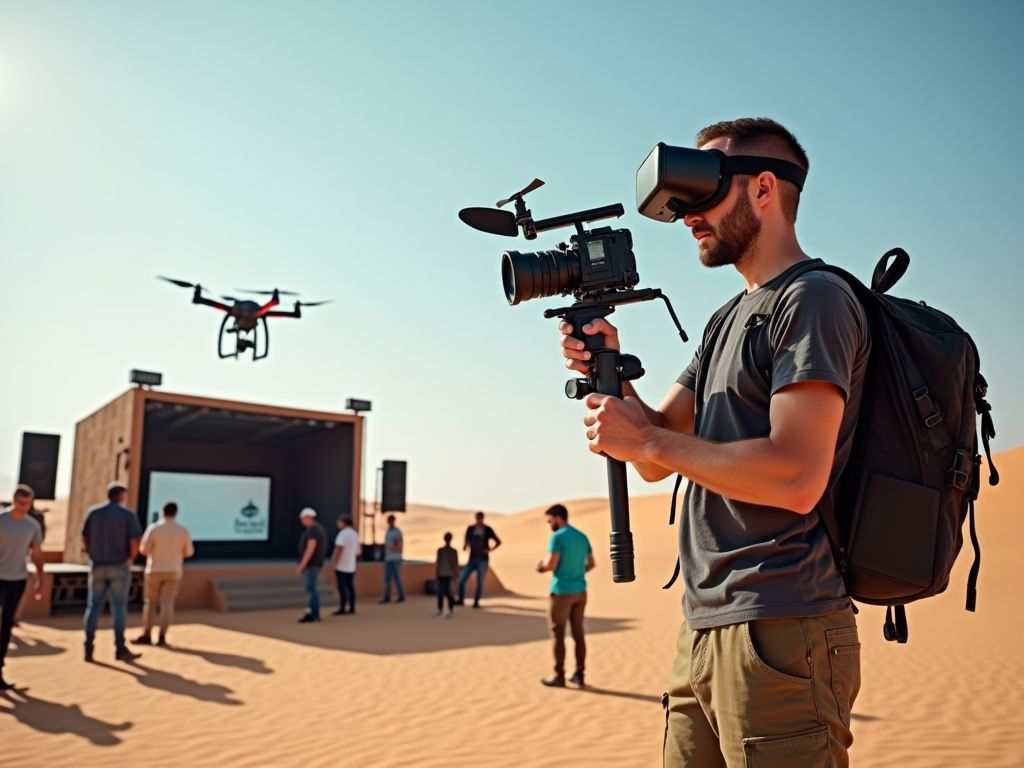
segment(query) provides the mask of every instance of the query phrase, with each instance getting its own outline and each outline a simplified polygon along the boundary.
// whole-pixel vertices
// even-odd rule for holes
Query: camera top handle
[[[524,200],[520,197],[516,202],[516,224],[522,227],[525,239],[535,239],[538,233],[568,226],[575,225],[578,234],[582,236],[585,233],[581,224],[610,218],[617,218],[624,215],[624,207],[618,203],[610,205],[535,221],[532,218],[531,212],[526,208]]]

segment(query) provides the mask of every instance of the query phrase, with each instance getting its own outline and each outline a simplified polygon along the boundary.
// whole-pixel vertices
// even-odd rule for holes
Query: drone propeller
[[[297,301],[295,302],[296,306],[306,307],[310,307],[322,305],[331,303],[335,300],[322,300],[324,301],[310,302],[301,302]]]
[[[238,302],[242,300],[235,297],[225,295],[220,297],[222,299],[226,301],[234,302]]]
[[[496,205],[500,208],[511,202],[519,199],[528,193],[533,191],[546,183],[539,179],[535,178],[528,186],[506,199],[499,201]]]
[[[236,289],[241,292],[262,295],[272,295],[276,292],[278,295],[295,296],[299,295],[298,293],[282,290],[258,290]]]
[[[180,280],[170,278],[163,276],[158,275],[157,278],[171,283],[175,285],[180,287],[191,288],[201,288],[200,284],[195,284],[188,282]]]

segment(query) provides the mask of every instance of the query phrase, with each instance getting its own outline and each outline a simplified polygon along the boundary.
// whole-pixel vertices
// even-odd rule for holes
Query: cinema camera
[[[669,301],[660,289],[636,288],[639,278],[629,230],[607,227],[585,230],[583,224],[624,215],[623,205],[616,204],[535,221],[523,197],[543,185],[543,181],[535,179],[529,186],[497,204],[498,208],[466,208],[459,212],[460,219],[473,228],[493,234],[515,237],[521,229],[526,240],[536,239],[538,233],[574,225],[576,232],[567,243],[560,243],[555,250],[526,253],[507,251],[503,253],[501,270],[505,293],[510,306],[536,298],[572,295],[576,301],[570,306],[546,310],[545,318],[561,317],[573,327],[572,336],[582,341],[592,357],[586,378],[569,379],[564,391],[569,398],[581,399],[591,392],[622,397],[622,382],[636,380],[645,374],[638,357],[603,347],[603,335],[586,335],[581,328],[596,319],[607,317],[617,306],[656,299],[663,300],[683,341],[687,338]],[[611,523],[610,545],[613,582],[630,582],[635,580],[632,537],[630,531],[626,470],[623,462],[608,457],[607,461]],[[500,209],[511,202],[515,202],[515,213]]]

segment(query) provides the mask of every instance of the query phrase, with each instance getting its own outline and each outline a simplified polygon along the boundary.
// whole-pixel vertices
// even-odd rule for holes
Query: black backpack
[[[874,270],[870,290],[846,271],[814,259],[793,270],[746,326],[755,362],[769,384],[772,368],[767,329],[774,308],[791,283],[808,271],[824,270],[844,279],[864,308],[872,340],[860,412],[851,455],[832,493],[826,493],[817,507],[849,596],[863,603],[887,606],[884,634],[887,640],[908,641],[905,604],[943,592],[963,542],[962,525],[967,516],[975,557],[968,580],[966,609],[974,612],[981,555],[975,527],[974,503],[981,487],[976,420],[981,415],[981,437],[988,460],[990,485],[997,485],[999,477],[991,459],[989,440],[995,433],[986,397],[988,385],[980,372],[978,352],[970,336],[947,315],[922,303],[884,295],[905,273],[911,258],[902,248],[887,251]],[[707,360],[725,319],[745,294],[741,294],[715,313],[705,333],[702,365]],[[705,369],[697,377],[697,403],[701,402]],[[672,521],[680,481],[679,477],[672,501]]]

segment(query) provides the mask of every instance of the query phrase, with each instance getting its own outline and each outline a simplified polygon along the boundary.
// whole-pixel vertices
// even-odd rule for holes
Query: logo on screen
[[[246,505],[239,510],[241,517],[236,518],[234,527],[236,535],[253,536],[260,536],[265,535],[267,521],[263,516],[259,507],[250,499]]]

